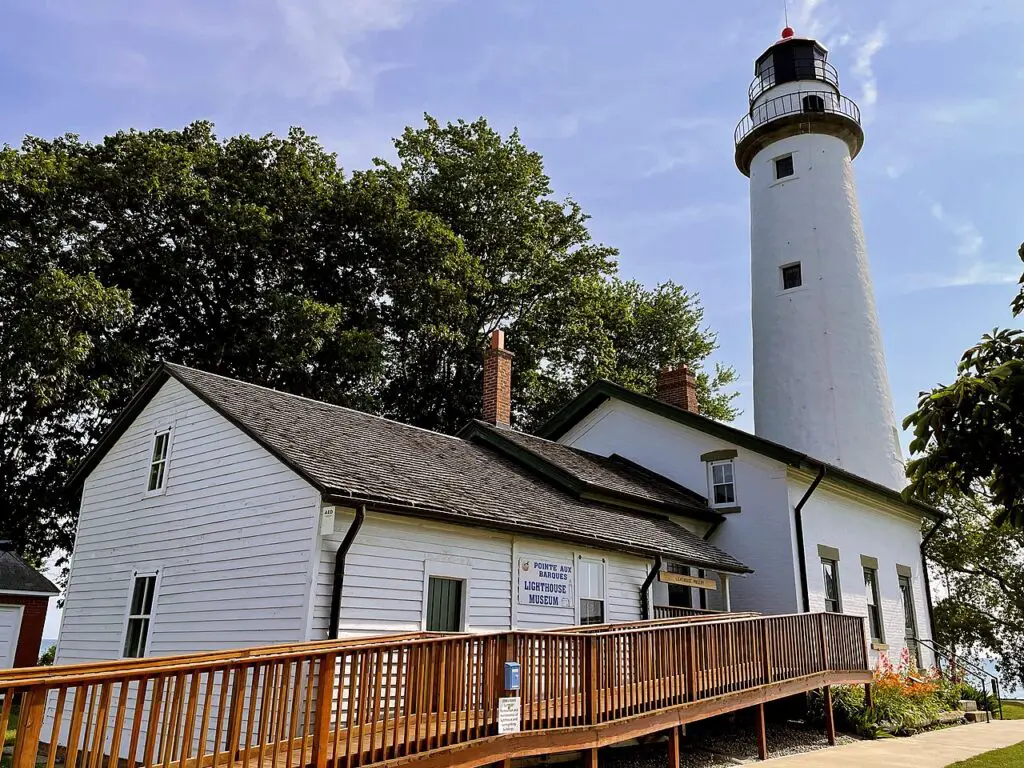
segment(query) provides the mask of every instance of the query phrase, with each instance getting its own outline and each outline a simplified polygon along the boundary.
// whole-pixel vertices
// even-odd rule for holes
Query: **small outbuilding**
[[[0,669],[15,667],[35,666],[38,659],[49,599],[59,593],[59,589],[48,579],[27,563],[15,552],[12,542],[8,540],[0,540]]]

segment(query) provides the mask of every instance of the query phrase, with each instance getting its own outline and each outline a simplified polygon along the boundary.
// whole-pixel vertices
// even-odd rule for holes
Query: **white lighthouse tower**
[[[757,59],[749,96],[749,111],[736,128],[736,165],[750,180],[751,256],[754,418],[757,435],[837,465],[850,472],[897,490],[906,484],[851,162],[862,147],[864,136],[856,103],[840,93],[838,73],[827,60],[827,50],[814,40],[797,38],[788,27],[780,39]]]

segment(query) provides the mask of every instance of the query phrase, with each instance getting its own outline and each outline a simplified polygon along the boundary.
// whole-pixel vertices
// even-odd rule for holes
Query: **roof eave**
[[[578,498],[591,500],[625,508],[632,512],[662,515],[667,513],[691,518],[705,522],[713,523],[723,519],[722,515],[710,509],[692,505],[658,501],[642,496],[608,488],[601,485],[581,480],[539,455],[503,437],[499,431],[489,429],[474,422],[460,430],[459,436],[469,440],[478,439],[497,450],[507,457],[541,474]]]
[[[655,555],[667,555],[674,558],[685,559],[663,550],[568,533],[564,531],[553,531],[530,525],[492,520],[485,520],[464,514],[438,508],[380,501],[344,494],[335,494],[329,491],[323,496],[329,502],[347,506],[363,504],[370,511],[455,523],[484,529],[552,538],[570,543],[575,543],[594,548],[618,551],[643,557],[651,557]],[[753,573],[753,570],[742,564],[739,568],[698,558],[685,558],[686,564],[737,575]]]
[[[917,499],[908,498],[898,491],[891,489],[805,454],[698,414],[694,414],[604,379],[595,382],[548,420],[537,433],[548,439],[557,440],[605,401],[613,398],[684,425],[715,436],[757,453],[777,460],[794,467],[808,467],[816,471],[824,466],[828,474],[842,481],[895,503],[901,503],[916,510],[920,514],[936,521],[947,519],[945,513]]]
[[[77,466],[64,485],[65,492],[70,492],[80,487],[86,478],[100,462],[170,376],[170,373],[162,363],[153,370],[133,397],[103,433],[93,448]]]

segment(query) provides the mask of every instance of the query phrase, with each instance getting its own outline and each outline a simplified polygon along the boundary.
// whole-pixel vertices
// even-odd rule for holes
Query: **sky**
[[[374,156],[391,156],[391,139],[427,112],[442,120],[486,118],[503,133],[517,126],[527,146],[542,153],[557,196],[575,198],[590,215],[593,238],[619,249],[620,274],[652,286],[669,278],[699,294],[721,346],[714,357],[740,373],[738,427],[752,428],[748,201],[746,180],[733,163],[733,128],[744,113],[754,59],[777,38],[784,23],[783,0],[735,0],[701,3],[666,0],[179,0],[7,0],[4,4],[5,42],[0,51],[0,141],[17,145],[26,134],[49,137],[71,131],[91,140],[124,128],[179,128],[196,119],[211,119],[221,135],[280,133],[297,124],[321,139],[346,169],[365,168]],[[866,145],[854,164],[898,421],[914,409],[919,391],[952,379],[960,354],[992,327],[1014,325],[1008,309],[1022,266],[1016,254],[1024,233],[1018,223],[1024,195],[1015,167],[1024,159],[1024,61],[1017,52],[1024,27],[1024,2],[1012,0],[789,0],[789,21],[799,35],[816,37],[828,47],[844,93],[860,103],[866,132]]]

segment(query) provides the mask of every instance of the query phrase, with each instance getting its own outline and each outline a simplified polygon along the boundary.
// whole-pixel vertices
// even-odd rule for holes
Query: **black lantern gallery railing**
[[[784,78],[784,82],[796,80],[819,80],[830,84],[839,89],[839,79],[837,69],[824,60],[815,60],[798,60],[792,76]],[[748,92],[749,100],[751,104],[764,92],[777,84],[777,80],[774,65],[767,65],[762,68],[749,87]]]
[[[737,146],[756,129],[776,120],[806,113],[810,118],[817,114],[841,115],[860,125],[860,111],[856,103],[850,99],[830,91],[804,91],[786,94],[769,100],[755,108],[739,122],[734,133],[734,139]]]

